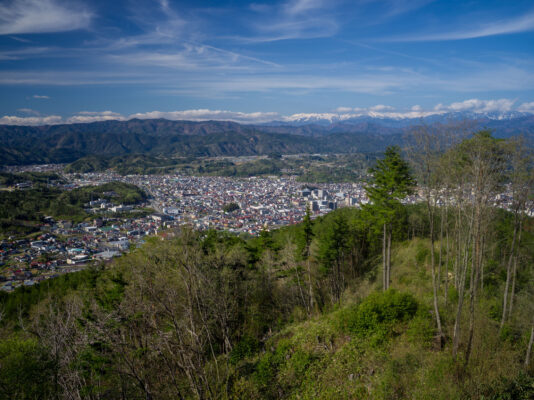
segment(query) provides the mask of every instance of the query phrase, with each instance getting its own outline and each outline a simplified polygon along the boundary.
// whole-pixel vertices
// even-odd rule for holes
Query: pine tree
[[[392,225],[401,200],[412,193],[415,182],[410,170],[409,165],[401,156],[400,149],[396,146],[391,146],[386,149],[385,154],[383,159],[378,160],[376,166],[368,171],[373,175],[365,189],[371,202],[368,208],[383,230],[383,241],[382,246],[383,252],[383,290],[389,289],[391,266],[391,255]]]

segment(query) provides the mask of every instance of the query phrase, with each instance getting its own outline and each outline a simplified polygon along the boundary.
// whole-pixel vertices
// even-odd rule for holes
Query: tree
[[[468,287],[469,301],[469,327],[465,360],[466,366],[469,360],[471,352],[475,325],[475,309],[477,294],[484,258],[486,239],[493,213],[495,209],[492,204],[494,198],[500,191],[506,163],[507,153],[502,141],[493,137],[489,131],[479,131],[450,150],[451,155],[449,168],[450,174],[455,177],[456,236],[457,250],[455,270],[458,294],[458,300],[453,335],[453,359],[458,355],[463,306],[465,293]],[[465,284],[469,273],[469,285]]]
[[[515,290],[515,284],[517,272],[517,267],[521,238],[522,228],[526,213],[528,200],[531,194],[534,181],[534,172],[532,166],[531,152],[527,150],[523,137],[510,139],[508,152],[511,154],[509,170],[510,169],[509,177],[512,202],[511,209],[514,219],[512,241],[510,247],[510,252],[506,268],[507,276],[503,296],[503,305],[500,329],[502,329],[504,324],[512,313]],[[512,286],[510,291],[510,281]]]
[[[302,229],[299,236],[298,245],[299,252],[301,256],[306,263],[306,266],[308,278],[308,295],[309,299],[308,312],[311,313],[314,307],[314,297],[312,279],[311,265],[310,260],[310,247],[314,236],[313,229],[313,222],[311,219],[311,214],[310,209],[308,204],[306,208],[306,213],[303,220],[302,225]]]
[[[327,275],[330,281],[331,293],[331,297],[334,303],[339,301],[345,287],[345,281],[342,269],[345,262],[349,254],[349,228],[346,219],[340,213],[336,213],[320,238],[318,246],[318,258],[321,260],[323,272]]]
[[[237,203],[233,202],[231,203],[229,203],[225,205],[224,204],[223,211],[227,213],[231,213],[232,212],[240,209],[239,205]]]
[[[397,211],[401,205],[400,201],[408,195],[412,193],[415,181],[412,175],[408,164],[401,156],[400,149],[396,146],[391,146],[386,149],[385,154],[383,159],[378,160],[376,166],[368,171],[373,175],[365,189],[372,204],[368,208],[383,230],[383,240],[382,244],[383,262],[383,290],[389,289],[391,266],[391,253],[392,225]]]
[[[433,293],[433,301],[434,311],[440,344],[443,345],[444,336],[442,326],[438,301],[439,280],[441,273],[436,273],[435,250],[435,229],[436,211],[442,186],[440,178],[441,174],[437,173],[440,154],[441,150],[440,141],[438,137],[439,131],[432,131],[424,125],[415,129],[409,137],[409,156],[413,164],[426,206],[430,232],[430,244],[431,266]],[[439,268],[441,272],[444,213],[442,212],[441,217]],[[442,206],[442,211],[446,209]]]

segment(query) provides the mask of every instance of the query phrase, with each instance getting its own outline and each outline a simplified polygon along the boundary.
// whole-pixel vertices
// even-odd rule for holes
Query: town
[[[92,263],[106,262],[142,244],[146,237],[157,235],[164,236],[176,228],[186,224],[198,230],[216,229],[238,234],[256,236],[262,231],[301,222],[308,208],[313,218],[342,207],[359,207],[369,201],[362,183],[335,183],[305,184],[297,182],[295,176],[238,178],[185,176],[179,175],[123,175],[107,173],[61,174],[67,183],[63,184],[63,190],[120,182],[135,185],[150,195],[148,201],[132,205],[115,204],[105,199],[97,198],[86,204],[85,211],[92,217],[78,224],[68,220],[56,220],[52,217],[43,218],[39,235],[33,239],[12,236],[0,242],[0,290],[9,292],[20,286],[31,286],[41,281],[85,268]],[[508,209],[513,199],[505,192],[497,197],[495,204]],[[60,166],[46,166],[24,167],[23,171],[61,171]],[[31,183],[16,184],[12,190],[25,190],[31,187]],[[403,202],[414,203],[421,199],[417,193],[406,198]]]
[[[78,224],[68,220],[56,220],[50,216],[43,218],[39,235],[32,238],[12,236],[0,242],[0,290],[9,292],[20,286],[31,286],[41,281],[66,273],[77,271],[92,263],[105,262],[143,243],[146,237],[156,235],[165,235],[167,231],[182,225],[189,225],[198,230],[216,229],[244,235],[258,235],[261,231],[300,222],[309,208],[314,217],[344,206],[357,206],[368,201],[363,186],[357,183],[307,185],[297,182],[294,177],[257,177],[238,179],[218,177],[198,177],[174,175],[135,175],[123,176],[111,173],[88,173],[84,174],[62,174],[66,181],[61,187],[66,190],[115,182],[134,184],[147,192],[150,196],[149,202],[132,205],[124,205],[97,198],[85,204],[85,210],[93,217]],[[25,167],[23,171],[61,171],[55,166],[30,168]],[[13,190],[25,190],[31,188],[31,182],[14,185]]]

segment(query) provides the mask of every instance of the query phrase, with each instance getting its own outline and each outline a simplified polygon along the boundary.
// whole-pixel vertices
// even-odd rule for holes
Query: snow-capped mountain
[[[533,117],[534,114],[530,113],[517,111],[495,112],[451,112],[433,111],[423,112],[419,111],[399,112],[377,112],[370,111],[363,113],[321,113],[295,114],[276,121],[269,122],[261,125],[268,126],[299,126],[312,124],[316,125],[325,126],[344,124],[376,123],[390,127],[403,127],[421,123],[443,123],[453,121],[469,120],[482,121],[504,121],[519,118],[526,118]]]

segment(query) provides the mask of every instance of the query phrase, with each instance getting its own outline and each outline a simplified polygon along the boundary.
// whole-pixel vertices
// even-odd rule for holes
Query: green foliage
[[[0,399],[10,400],[41,399],[51,398],[54,388],[54,375],[56,370],[56,366],[50,354],[35,340],[24,340],[13,338],[6,340],[0,341]]]
[[[348,332],[353,333],[361,337],[372,337],[375,342],[379,343],[394,334],[395,323],[405,322],[413,318],[418,309],[418,304],[415,298],[411,294],[398,292],[392,289],[381,293],[374,293],[369,296],[360,304],[344,311],[340,316],[340,323],[343,329]]]
[[[84,210],[84,205],[93,199],[102,198],[121,204],[135,204],[147,199],[147,194],[137,186],[120,182],[114,182],[96,186],[87,186],[68,191],[64,191],[46,186],[40,186],[36,188],[27,190],[0,191],[0,222],[3,233],[20,232],[20,227],[26,227],[28,232],[45,216],[49,215],[59,219],[65,219],[80,221],[90,216]]]
[[[0,172],[0,186],[11,186],[17,183],[30,182],[36,184],[43,184],[55,182],[56,183],[63,183],[64,181],[59,175],[55,173],[41,172],[30,172],[16,173]]]
[[[398,147],[393,146],[387,148],[384,154],[384,158],[377,160],[376,166],[369,170],[373,177],[367,189],[370,199],[379,203],[395,200],[399,200],[412,192],[415,181],[411,173],[409,165],[402,157]]]
[[[406,335],[409,341],[414,344],[419,345],[423,347],[430,347],[434,338],[435,330],[435,324],[430,313],[426,311],[419,307],[417,312],[413,319],[409,321],[407,330]]]
[[[232,203],[225,204],[223,208],[223,211],[227,213],[232,213],[230,212],[236,211],[240,209],[239,205],[236,203],[232,202]]]
[[[238,342],[234,346],[230,355],[229,359],[232,364],[236,364],[240,361],[247,357],[250,357],[257,352],[260,346],[259,341],[255,338],[251,336],[246,335]]]
[[[487,290],[475,304],[478,312],[473,359],[466,368],[450,356],[450,340],[440,350],[434,341],[435,323],[431,311],[431,287],[428,268],[428,242],[423,225],[413,241],[397,242],[392,256],[397,267],[391,285],[402,291],[377,292],[376,275],[380,240],[364,210],[341,209],[312,221],[309,214],[303,223],[247,239],[216,231],[194,232],[184,229],[171,240],[151,239],[142,247],[114,261],[110,266],[67,275],[10,294],[0,293],[0,310],[3,314],[0,349],[14,349],[0,356],[0,385],[19,368],[3,369],[3,358],[18,366],[27,361],[29,370],[50,371],[77,379],[76,394],[83,398],[144,398],[357,399],[452,399],[475,398],[495,399],[530,398],[532,389],[532,378],[520,376],[526,345],[524,321],[530,316],[530,269],[519,268],[514,316],[501,332],[492,317],[501,300],[499,291]],[[64,397],[62,388],[37,386],[54,380],[19,374],[18,386],[39,392],[42,398]],[[458,294],[450,282],[447,307],[440,300],[446,337],[450,338]],[[526,221],[523,263],[528,266],[532,256],[528,254],[531,225]],[[395,238],[410,238],[413,226],[409,222],[395,231]],[[398,210],[408,217],[425,212],[415,205]],[[48,350],[56,347],[60,369],[49,362]],[[308,278],[312,285],[314,306],[307,310]],[[488,263],[487,273],[495,274],[498,288],[502,280]],[[336,283],[341,290],[338,300],[332,296]],[[27,341],[33,331],[40,333],[39,339]],[[495,249],[494,259],[502,258],[499,249]],[[28,329],[21,331],[19,321]],[[27,344],[10,344],[16,340]]]
[[[530,376],[523,372],[516,377],[511,379],[509,378],[503,378],[487,391],[491,394],[480,397],[485,400],[528,400],[534,398],[534,377]]]
[[[254,379],[259,385],[265,388],[273,381],[281,365],[286,361],[286,357],[289,353],[291,346],[290,342],[287,340],[280,340],[278,343],[276,348],[266,352],[265,354],[261,356],[255,368]]]
[[[102,276],[101,271],[97,268],[90,268],[73,273],[61,275],[53,279],[47,280],[32,286],[23,286],[19,287],[12,293],[7,293],[0,290],[0,308],[3,312],[3,318],[0,322],[0,325],[18,322],[19,315],[25,317],[29,314],[30,310],[41,302],[47,299],[56,300],[63,298],[69,293],[86,288],[95,288],[98,279]]]

